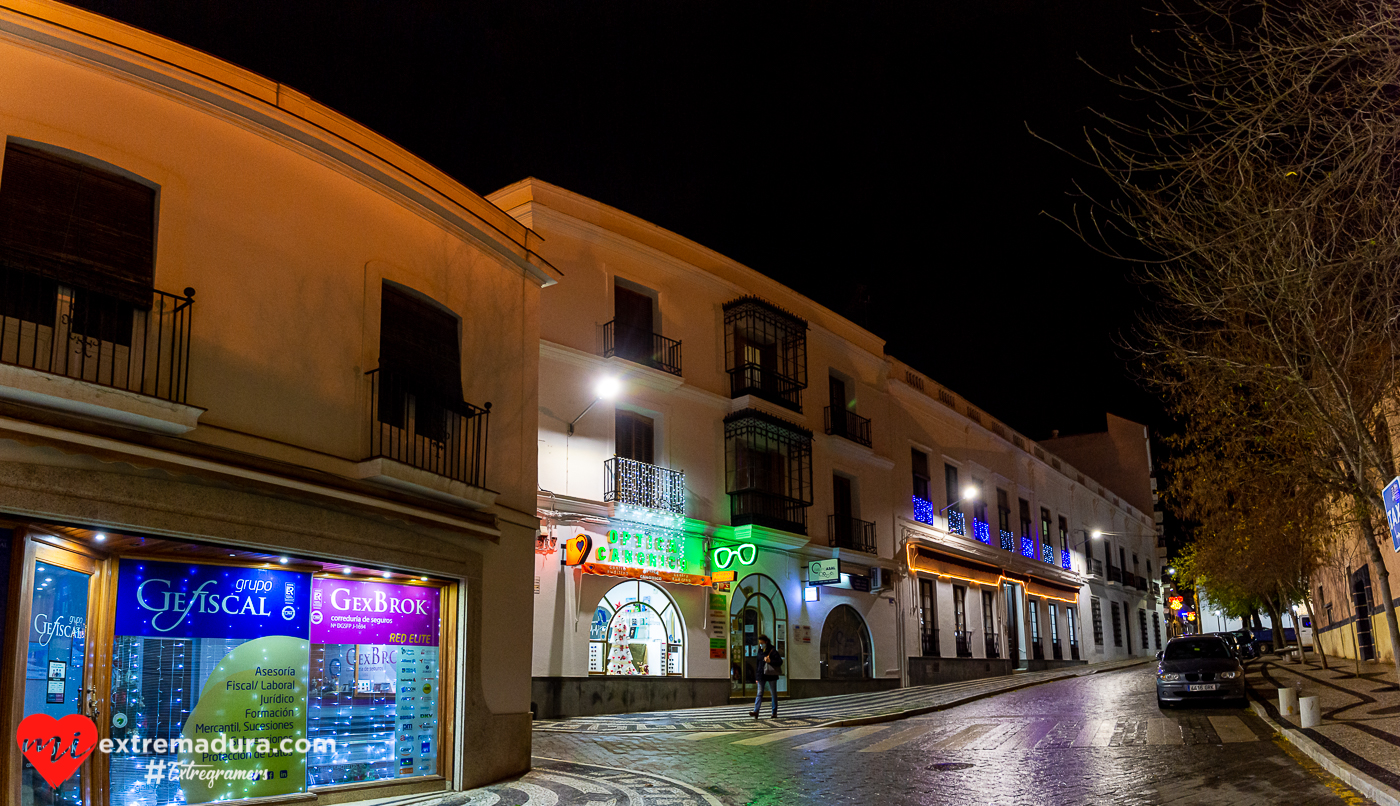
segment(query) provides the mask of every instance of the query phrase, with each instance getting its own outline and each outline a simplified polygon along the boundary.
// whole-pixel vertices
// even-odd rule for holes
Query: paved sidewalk
[[[1289,663],[1270,655],[1247,665],[1247,679],[1257,713],[1276,726],[1291,741],[1333,773],[1380,803],[1400,803],[1400,689],[1396,684],[1396,667],[1390,663],[1360,662],[1328,657],[1330,669],[1324,669],[1311,652],[1306,663]],[[1277,688],[1292,687],[1301,684],[1301,696],[1319,696],[1322,721],[1318,727],[1303,729],[1299,717],[1279,715]]]
[[[803,728],[851,726],[878,723],[948,708],[988,696],[1057,680],[1131,667],[1149,662],[1145,657],[1125,660],[938,685],[896,689],[888,691],[780,701],[778,719],[752,719],[751,705],[733,705],[671,711],[580,717],[557,720],[538,720],[533,725],[535,732],[595,733],[625,733],[691,731],[785,730]]]

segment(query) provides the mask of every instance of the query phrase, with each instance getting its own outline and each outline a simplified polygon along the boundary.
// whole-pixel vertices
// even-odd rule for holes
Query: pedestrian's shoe
[[[758,711],[753,711],[752,710],[751,715],[754,719],[758,719],[759,715]]]

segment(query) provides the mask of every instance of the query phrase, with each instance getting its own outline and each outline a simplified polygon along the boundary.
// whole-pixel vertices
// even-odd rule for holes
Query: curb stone
[[[1400,806],[1400,792],[1337,758],[1296,729],[1281,725],[1270,717],[1262,703],[1251,696],[1250,707],[1268,726],[1333,775],[1370,799],[1383,806]]]
[[[1048,683],[1105,672],[1117,671],[1130,668],[1148,662],[1144,660],[1139,663],[1131,663],[1109,669],[1096,668],[1086,671],[1069,673],[1027,682],[1017,685],[968,695],[948,702],[890,713],[863,717],[856,717],[836,720],[818,725],[817,728],[851,727],[884,723],[949,709],[983,699]],[[1399,801],[1385,806],[1400,806]]]

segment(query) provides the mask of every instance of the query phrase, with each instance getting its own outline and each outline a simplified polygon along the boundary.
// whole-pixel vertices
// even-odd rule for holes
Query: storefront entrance
[[[76,527],[17,525],[12,534],[8,584],[20,593],[5,626],[3,710],[11,733],[2,803],[29,806],[162,806],[255,798],[317,796],[317,787],[375,786],[443,775],[446,766],[438,748],[451,745],[451,729],[439,716],[452,708],[453,651],[456,587],[417,574],[130,535],[107,534]],[[78,715],[91,718],[97,737],[121,743],[109,755],[93,751],[72,776],[52,787],[23,755],[14,732],[25,717],[42,714],[57,720]],[[60,733],[56,754],[73,753],[77,731],[48,724],[43,729]],[[212,782],[182,773],[199,768],[222,771]],[[215,737],[226,743],[223,750],[208,745]]]
[[[21,623],[28,625],[27,648],[20,708],[22,713],[12,715],[14,724],[32,714],[46,714],[56,720],[75,713],[91,717],[98,726],[99,739],[106,736],[105,721],[98,712],[98,678],[102,665],[97,662],[98,644],[87,639],[98,612],[106,607],[101,594],[103,562],[95,557],[39,543],[30,543],[20,546],[30,591],[22,604]],[[88,762],[57,788],[50,787],[30,764],[23,764],[20,779],[20,805],[30,806],[93,804],[95,781],[102,779],[106,759],[95,753]],[[59,753],[70,752],[72,748],[65,745],[56,749]]]
[[[750,699],[756,696],[755,663],[758,653],[758,636],[767,635],[780,654],[787,659],[787,612],[784,597],[774,581],[764,574],[751,574],[743,579],[731,599],[730,636],[731,674],[731,697]],[[788,692],[787,665],[785,661],[776,689],[781,696]]]

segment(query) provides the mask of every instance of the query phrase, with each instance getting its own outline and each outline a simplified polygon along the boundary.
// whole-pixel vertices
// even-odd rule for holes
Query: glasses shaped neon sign
[[[736,547],[722,546],[713,550],[712,559],[715,568],[721,570],[731,567],[737,558],[739,565],[746,566],[752,565],[756,560],[756,546],[752,544],[742,544]]]

